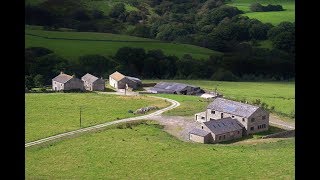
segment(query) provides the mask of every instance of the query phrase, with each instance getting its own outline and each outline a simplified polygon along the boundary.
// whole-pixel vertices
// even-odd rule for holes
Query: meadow
[[[137,109],[148,106],[155,106],[162,108],[170,105],[170,103],[163,100],[145,96],[122,96],[102,94],[92,93],[34,93],[36,94],[28,93],[25,96],[25,141],[28,142],[65,132],[75,130],[80,128],[80,106],[82,111],[81,116],[82,121],[81,123],[82,127],[86,127],[101,123],[113,121],[119,119],[139,116],[127,111],[131,110],[135,111]]]
[[[217,88],[217,91],[223,94],[227,98],[238,100],[251,102],[259,99],[270,107],[274,106],[274,109],[277,114],[287,117],[291,117],[290,120],[293,120],[292,116],[295,112],[295,82],[235,82],[217,81],[195,80],[144,80],[143,83],[158,82],[162,81],[171,82],[176,82],[185,83],[198,86],[206,90],[213,91]],[[181,107],[172,110],[165,113],[165,114],[190,116],[194,114],[194,112],[199,112],[203,111],[206,106],[207,102],[201,100],[202,98],[190,96],[170,95],[163,94],[158,96],[168,97],[176,100],[182,103]]]
[[[228,5],[234,6],[241,10],[245,12],[244,16],[249,16],[247,17],[257,19],[265,23],[270,23],[274,25],[276,25],[284,21],[295,22],[295,4],[294,0],[232,0],[227,3]],[[250,4],[254,2],[257,2],[262,4],[263,5],[273,4],[274,5],[282,5],[285,10],[284,11],[264,12],[252,12],[250,9]]]
[[[143,48],[146,50],[160,49],[167,55],[174,55],[178,57],[181,57],[186,54],[189,54],[198,59],[203,59],[207,58],[211,55],[222,55],[222,53],[202,47],[186,44],[163,42],[155,40],[143,38],[124,35],[120,35],[105,33],[81,32],[65,32],[45,31],[41,30],[31,29],[27,25],[25,32],[25,47],[44,47],[54,51],[57,54],[69,60],[76,60],[80,56],[90,54],[99,54],[105,56],[113,56],[119,48],[127,46],[128,47]]]
[[[153,122],[150,122],[124,129],[112,128],[90,134],[85,134],[79,137],[58,142],[48,145],[26,148],[26,179],[276,179],[294,179],[294,175],[295,139],[291,138],[274,142],[269,142],[253,144],[218,144],[214,145],[208,144],[200,144],[184,142],[177,139],[162,130],[161,127]]]

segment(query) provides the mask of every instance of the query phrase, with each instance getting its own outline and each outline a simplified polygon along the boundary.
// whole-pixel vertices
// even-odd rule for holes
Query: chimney
[[[60,74],[64,74],[62,70],[60,73]]]
[[[75,77],[75,74],[73,74],[72,77]]]

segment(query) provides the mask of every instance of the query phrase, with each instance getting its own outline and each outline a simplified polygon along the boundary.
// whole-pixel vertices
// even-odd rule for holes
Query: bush
[[[269,4],[266,6],[264,6],[259,3],[252,3],[250,6],[250,10],[254,12],[261,12],[276,11],[282,11],[284,10],[282,6],[280,5],[273,5]]]

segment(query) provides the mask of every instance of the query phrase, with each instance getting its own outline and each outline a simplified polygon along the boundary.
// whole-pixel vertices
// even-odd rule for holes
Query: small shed
[[[211,133],[201,129],[194,129],[189,132],[189,139],[192,141],[200,143],[210,143],[212,138]]]

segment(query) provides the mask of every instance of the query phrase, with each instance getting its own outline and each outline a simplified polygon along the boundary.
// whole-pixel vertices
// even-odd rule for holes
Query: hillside
[[[187,44],[172,43],[149,39],[131,36],[106,33],[80,32],[61,32],[51,31],[35,30],[31,30],[27,28],[25,32],[25,47],[44,47],[52,50],[63,57],[71,60],[75,60],[80,56],[88,54],[98,54],[106,56],[114,55],[118,49],[125,46],[132,47],[136,47],[143,48],[147,50],[156,49],[160,49],[167,55],[174,55],[181,58],[185,54],[189,54],[198,59],[207,58],[211,55],[222,55],[222,53],[205,48]]]
[[[234,6],[246,13],[242,16],[247,16],[251,18],[257,19],[265,23],[270,23],[275,25],[278,24],[283,21],[295,22],[295,4],[294,0],[230,0],[227,4]],[[274,4],[272,5],[282,5],[284,9],[284,11],[264,12],[252,12],[250,9],[250,4],[256,2],[263,4],[262,5]]]

